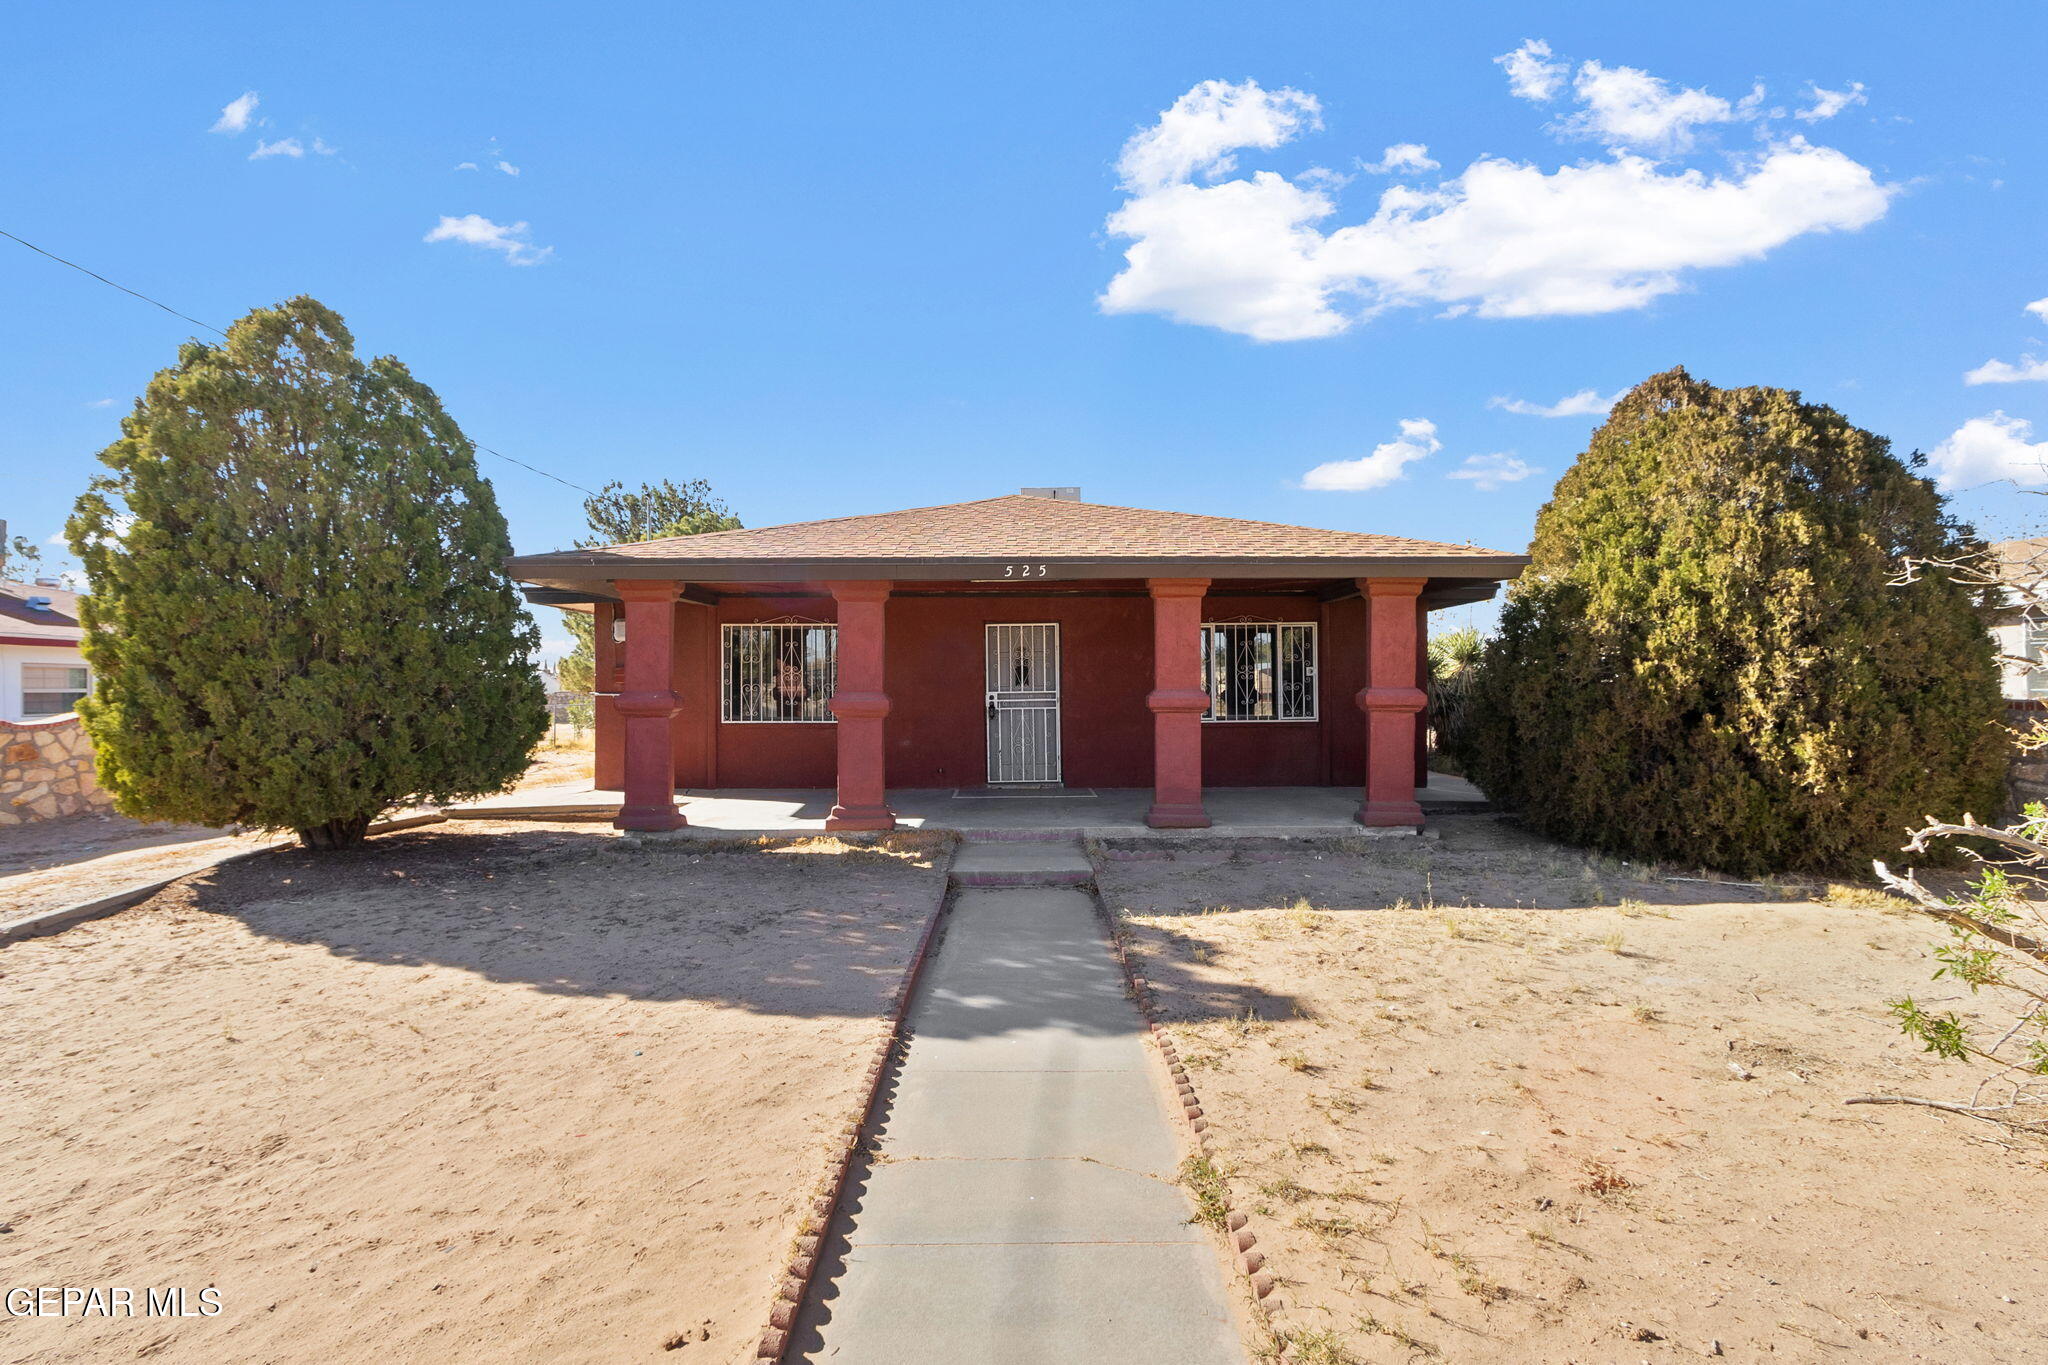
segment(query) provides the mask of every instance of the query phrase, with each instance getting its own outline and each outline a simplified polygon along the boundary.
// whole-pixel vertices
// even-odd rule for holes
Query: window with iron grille
[[[1310,623],[1222,622],[1202,626],[1203,687],[1212,702],[1203,719],[1210,721],[1311,721],[1317,719],[1317,671],[1316,626]]]
[[[723,626],[722,719],[728,723],[833,723],[829,702],[836,685],[837,626],[812,622],[779,622]]]
[[[78,701],[88,694],[90,689],[89,670],[81,666],[38,664],[22,664],[23,717],[39,717],[65,714],[75,710]]]

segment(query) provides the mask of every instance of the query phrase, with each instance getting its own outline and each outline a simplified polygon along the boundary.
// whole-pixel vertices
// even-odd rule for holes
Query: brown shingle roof
[[[57,586],[0,581],[0,620],[10,624],[4,629],[14,630],[13,622],[42,628],[29,633],[52,633],[75,641],[82,633],[78,624],[78,593]],[[31,598],[47,598],[51,602],[48,609],[38,610],[28,606]]]
[[[1027,495],[1009,495],[962,503],[607,546],[572,553],[594,567],[611,562],[773,560],[1020,558],[1151,561],[1193,558],[1234,559],[1502,558],[1504,552],[1379,534],[1316,529],[1259,521],[1105,505]],[[571,551],[546,559],[566,560]]]

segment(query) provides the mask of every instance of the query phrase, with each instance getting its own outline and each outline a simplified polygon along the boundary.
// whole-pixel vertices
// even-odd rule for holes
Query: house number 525
[[[1010,564],[1004,566],[1004,578],[1041,578],[1047,576],[1048,568],[1046,564]]]

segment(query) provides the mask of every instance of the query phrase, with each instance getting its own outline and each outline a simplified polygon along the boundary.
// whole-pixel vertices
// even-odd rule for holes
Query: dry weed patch
[[[1844,1110],[1844,1095],[1924,1087],[1940,1065],[1898,1033],[1882,1002],[1927,987],[1935,933],[1867,891],[1743,883],[1583,857],[1487,819],[1441,820],[1439,847],[1214,864],[1195,882],[1170,863],[1116,863],[1102,877],[1113,904],[1131,907],[1133,940],[1158,952],[1155,980],[1190,1065],[1203,1056],[1202,1095],[1222,1181],[1258,1217],[1261,1244],[1289,1307],[1274,1342],[1294,1361],[1639,1360],[1649,1350],[1812,1359],[1816,1340],[1874,1346],[1887,1357],[1987,1363],[2029,1358],[2048,1292],[2039,1271],[2037,1208],[2048,1207],[2048,1147],[2018,1138],[1989,1143],[1975,1121],[1915,1110]],[[1940,1248],[1943,1292],[1929,1295],[1927,1274],[1905,1247]]]

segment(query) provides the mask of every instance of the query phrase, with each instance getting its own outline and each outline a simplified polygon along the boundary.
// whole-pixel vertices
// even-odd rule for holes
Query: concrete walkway
[[[792,1336],[791,1358],[844,1365],[1049,1365],[1079,1360],[1245,1365],[1219,1250],[1211,1234],[1191,1222],[1192,1204],[1173,1178],[1182,1157],[1162,1082],[1085,891],[1056,887],[962,890],[910,1014],[911,1038],[869,1161],[855,1170],[823,1253],[819,1279]],[[1079,849],[1040,843],[1052,871]]]

